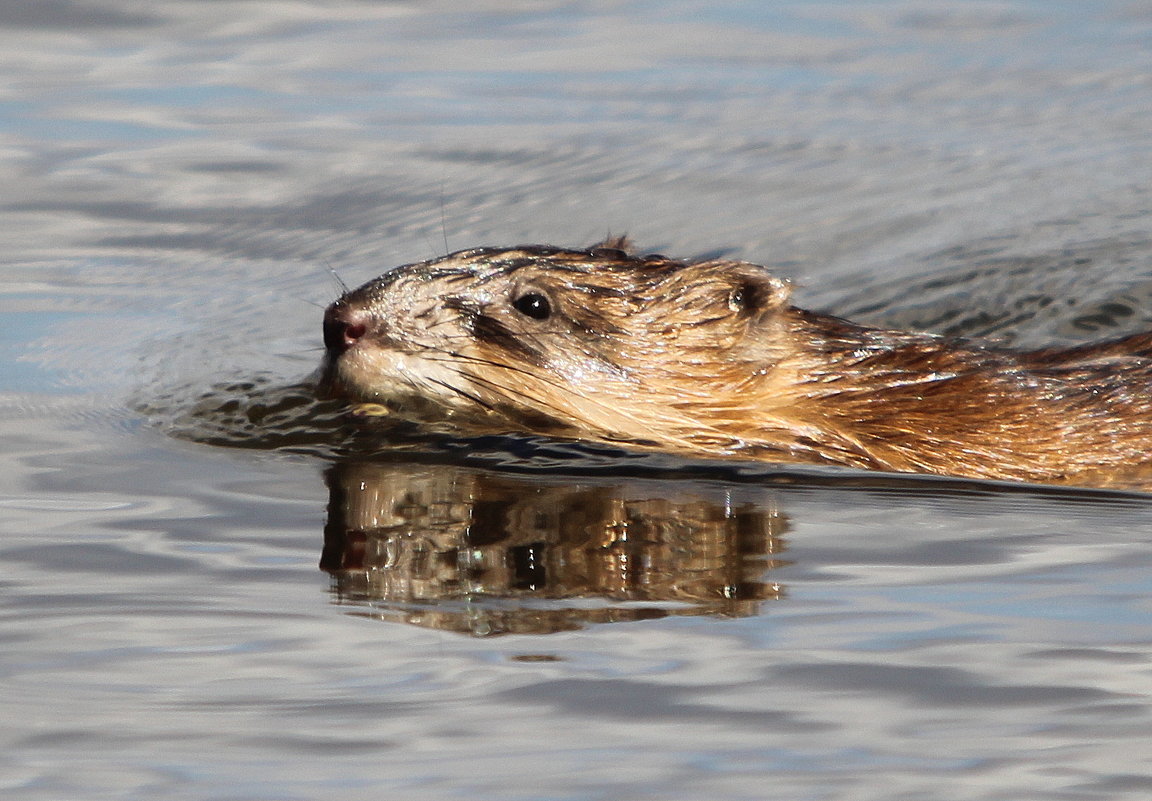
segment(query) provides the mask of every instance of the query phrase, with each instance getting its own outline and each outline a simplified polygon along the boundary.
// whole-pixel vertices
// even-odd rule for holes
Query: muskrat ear
[[[608,234],[605,239],[588,247],[588,251],[596,251],[603,250],[618,251],[627,255],[631,254],[633,249],[633,244],[626,235],[614,235]]]
[[[730,274],[733,278],[731,291],[729,297],[729,306],[733,311],[749,316],[780,308],[787,304],[791,294],[791,284],[774,276],[758,265],[742,262],[708,262],[699,266],[716,268]]]

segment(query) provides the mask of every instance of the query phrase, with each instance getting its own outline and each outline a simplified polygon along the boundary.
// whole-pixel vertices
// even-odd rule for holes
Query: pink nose
[[[345,351],[366,335],[371,314],[361,309],[356,309],[341,301],[337,301],[326,309],[323,324],[323,336],[325,346],[329,352],[337,354]]]

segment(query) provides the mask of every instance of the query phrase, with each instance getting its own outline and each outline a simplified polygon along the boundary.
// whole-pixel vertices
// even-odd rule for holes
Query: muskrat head
[[[786,284],[755,265],[724,261],[682,262],[659,256],[632,256],[613,248],[570,250],[535,246],[461,251],[439,259],[400,267],[342,296],[325,312],[326,384],[330,394],[380,404],[418,418],[445,417],[468,429],[478,424],[491,430],[569,434],[614,441],[671,443],[686,436],[729,438],[717,425],[730,412],[739,417],[743,388],[768,376],[779,359],[773,334],[789,296]],[[706,426],[697,412],[701,405],[709,407]]]

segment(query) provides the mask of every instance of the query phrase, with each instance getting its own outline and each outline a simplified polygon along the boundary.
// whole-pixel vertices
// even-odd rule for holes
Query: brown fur
[[[866,328],[789,305],[789,287],[757,265],[728,261],[679,262],[660,256],[631,256],[614,246],[583,251],[530,246],[472,250],[394,270],[339,299],[325,314],[328,390],[355,400],[381,403],[406,416],[444,421],[461,432],[532,432],[696,454],[842,464],[875,469],[1023,480],[1108,483],[1101,475],[1126,472],[1148,462],[1152,449],[1152,333],[1073,349],[1018,352],[929,335]],[[516,302],[544,297],[551,313],[541,320],[517,309]]]

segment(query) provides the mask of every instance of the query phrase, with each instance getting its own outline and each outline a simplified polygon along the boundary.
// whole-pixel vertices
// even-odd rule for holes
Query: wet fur
[[[615,243],[586,251],[536,246],[470,250],[392,271],[339,299],[327,317],[369,320],[367,333],[348,350],[330,349],[325,386],[355,400],[387,403],[402,414],[447,421],[460,431],[532,432],[699,454],[843,464],[876,469],[1043,481],[1066,481],[1146,464],[1152,451],[1152,333],[1072,349],[1018,352],[929,335],[867,328],[790,305],[788,285],[754,264],[717,260],[688,263],[657,256],[630,256]],[[514,308],[516,298],[530,292],[546,296],[553,312],[546,320],[534,320]]]

